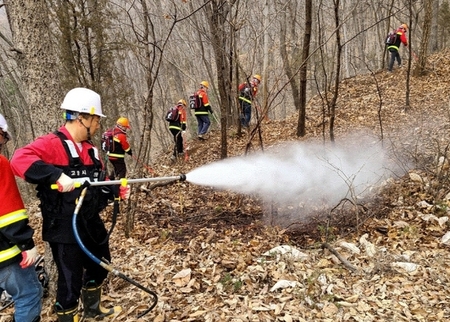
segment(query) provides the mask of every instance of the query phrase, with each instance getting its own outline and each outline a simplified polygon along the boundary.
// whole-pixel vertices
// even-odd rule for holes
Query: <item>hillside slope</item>
[[[122,205],[122,215],[111,238],[113,265],[126,275],[156,292],[160,300],[153,311],[138,320],[137,315],[151,305],[151,297],[118,277],[110,276],[105,287],[108,300],[123,307],[123,312],[110,321],[445,321],[450,319],[449,292],[446,286],[449,282],[450,262],[446,240],[449,212],[448,161],[438,163],[439,157],[447,155],[449,133],[450,51],[429,57],[431,69],[426,77],[411,78],[410,109],[404,107],[406,69],[360,76],[341,82],[336,119],[336,141],[348,140],[349,134],[361,133],[376,140],[381,139],[403,167],[405,175],[391,178],[378,193],[353,205],[340,206],[333,210],[323,208],[315,209],[308,222],[285,226],[269,225],[277,219],[275,214],[268,220],[268,211],[256,195],[244,195],[181,182],[159,187],[134,187],[131,204],[135,203],[135,226],[130,236],[125,238],[127,205]],[[212,133],[208,141],[202,142],[193,140],[189,141],[189,161],[172,164],[168,155],[162,155],[152,166],[157,176],[170,176],[188,172],[220,158],[220,133]],[[265,122],[262,127],[264,149],[284,141],[299,141],[295,136],[296,119],[295,115],[286,120]],[[322,100],[317,96],[308,107],[308,135],[300,141],[322,141]],[[230,130],[229,143],[230,156],[243,155],[248,136],[238,137]],[[42,321],[57,321],[51,310],[51,300],[47,298]],[[33,223],[39,231],[39,215],[35,209]],[[255,138],[252,153],[258,150],[259,142]],[[276,251],[286,252],[283,256]]]

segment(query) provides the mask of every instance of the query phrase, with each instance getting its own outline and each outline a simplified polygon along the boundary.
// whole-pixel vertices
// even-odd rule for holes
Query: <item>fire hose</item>
[[[149,294],[153,299],[153,303],[143,312],[138,315],[139,319],[151,311],[156,305],[158,301],[158,297],[156,293],[148,288],[140,284],[122,273],[111,265],[105,259],[99,260],[93,253],[89,251],[83,243],[78,232],[77,224],[77,217],[83,203],[87,190],[86,186],[82,190],[73,214],[72,223],[75,238],[78,244],[85,254],[93,261],[114,275],[119,277]],[[92,186],[121,184],[122,185],[129,183],[145,182],[152,181],[164,181],[169,180],[173,181],[178,180],[185,181],[187,177],[183,174],[178,176],[154,178],[146,178],[125,180],[127,179],[95,182],[90,183]]]

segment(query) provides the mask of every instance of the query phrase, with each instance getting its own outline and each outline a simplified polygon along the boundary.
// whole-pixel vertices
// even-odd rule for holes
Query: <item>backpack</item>
[[[397,39],[397,35],[396,31],[393,31],[389,32],[386,38],[385,43],[388,46],[394,45],[395,44]]]
[[[174,107],[171,107],[167,112],[165,117],[166,121],[171,122],[177,122],[179,119],[180,118],[178,109],[175,105]]]
[[[101,141],[101,147],[104,152],[108,153],[113,151],[114,144],[114,140],[113,139],[114,133],[113,129],[108,129],[102,134]]]
[[[251,85],[250,85],[247,83],[243,83],[239,85],[238,89],[240,93],[239,95],[248,99],[252,99],[253,89],[252,91]]]
[[[197,92],[189,96],[189,105],[190,109],[197,109],[201,107],[202,105],[201,99],[200,98]]]

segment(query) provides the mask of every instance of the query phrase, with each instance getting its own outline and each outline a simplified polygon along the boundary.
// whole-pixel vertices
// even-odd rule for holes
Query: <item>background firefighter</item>
[[[117,121],[115,126],[113,130],[113,137],[112,148],[110,152],[108,152],[108,158],[112,165],[113,165],[113,169],[110,173],[109,178],[112,180],[117,179],[126,178],[127,170],[125,160],[125,152],[131,156],[132,156],[132,150],[127,138],[126,132],[130,127],[129,120],[124,117],[120,117]]]
[[[79,321],[78,306],[80,294],[82,298],[84,317],[104,317],[120,311],[120,307],[105,309],[100,305],[102,284],[108,272],[92,261],[77,244],[71,222],[76,205],[76,201],[80,194],[80,189],[74,189],[77,182],[104,180],[104,168],[99,156],[99,151],[92,143],[91,136],[95,134],[100,127],[100,120],[103,116],[100,97],[97,93],[85,88],[75,88],[67,93],[61,106],[64,111],[66,123],[55,132],[39,137],[35,141],[16,151],[11,162],[14,173],[30,183],[37,184],[37,195],[40,200],[40,206],[43,219],[42,238],[49,243],[58,272],[57,289],[55,311],[60,322]],[[111,259],[106,229],[99,213],[106,207],[107,203],[118,195],[123,199],[129,198],[130,186],[120,187],[119,192],[113,192],[113,186],[90,186],[77,222],[81,237],[91,252],[100,258]],[[58,190],[50,188],[56,182]]]
[[[209,118],[209,113],[213,114],[213,111],[210,105],[209,99],[207,93],[209,86],[209,82],[203,80],[200,84],[200,88],[197,92],[198,97],[200,98],[201,106],[195,110],[194,114],[195,114],[198,124],[198,137],[201,141],[206,139],[206,135],[209,129],[211,122]]]
[[[402,43],[403,43],[406,48],[408,46],[408,42],[406,37],[406,33],[408,28],[406,24],[402,24],[395,32],[397,35],[395,43],[392,45],[388,46],[388,50],[390,53],[390,59],[388,67],[388,72],[392,72],[395,61],[397,60],[398,66],[399,67],[401,67],[401,57],[399,51],[399,49]]]
[[[180,99],[177,104],[176,109],[177,107],[179,118],[175,121],[169,122],[169,129],[174,139],[175,144],[173,154],[171,158],[174,162],[178,158],[183,157],[184,153],[184,148],[182,132],[186,130],[186,120],[187,122],[186,109],[187,104],[184,99]]]
[[[250,82],[245,82],[240,84],[238,88],[239,92],[239,97],[238,97],[240,105],[241,113],[241,124],[243,128],[248,128],[250,124],[252,108],[252,102],[257,93],[258,89],[258,85],[260,84],[261,80],[261,75],[256,74]]]

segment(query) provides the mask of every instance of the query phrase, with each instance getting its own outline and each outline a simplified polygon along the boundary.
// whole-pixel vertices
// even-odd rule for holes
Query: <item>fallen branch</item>
[[[323,243],[321,246],[323,250],[325,248],[327,249],[340,260],[347,269],[354,273],[355,273],[359,270],[351,264],[344,258],[332,247],[327,243]]]

